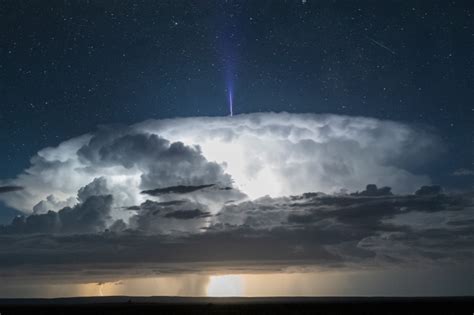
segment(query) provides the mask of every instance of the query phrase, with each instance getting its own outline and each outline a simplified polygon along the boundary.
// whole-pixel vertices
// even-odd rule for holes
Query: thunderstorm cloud
[[[241,268],[257,265],[278,268],[307,265],[328,268],[346,268],[374,266],[461,263],[472,261],[474,257],[473,192],[444,192],[440,186],[432,185],[429,175],[421,172],[422,167],[442,153],[442,144],[435,134],[421,127],[367,118],[329,115],[261,113],[228,117],[203,117],[147,121],[130,126],[109,126],[40,151],[31,159],[31,166],[15,178],[2,182],[3,187],[25,187],[25,189],[9,189],[0,197],[7,205],[24,213],[0,228],[0,277],[25,271],[25,260],[34,263],[36,276],[51,270],[78,270],[87,266],[125,270],[147,266],[158,273],[180,269],[202,270],[217,262],[222,266]]]
[[[346,189],[353,191],[360,190],[368,183],[391,187],[395,193],[409,193],[421,186],[430,184],[429,176],[419,171],[419,167],[427,164],[439,155],[442,145],[439,138],[428,130],[400,123],[369,118],[332,115],[273,113],[258,113],[231,117],[201,117],[158,120],[150,120],[130,126],[106,126],[90,133],[41,150],[32,158],[30,167],[13,179],[0,184],[24,187],[28,189],[7,193],[0,196],[10,207],[29,213],[38,204],[37,211],[57,210],[74,204],[77,191],[97,178],[102,177],[107,180],[109,193],[113,194],[115,206],[128,206],[144,202],[146,197],[141,191],[166,192],[166,187],[214,185],[216,190],[225,191],[224,187],[234,187],[251,198],[269,195],[275,197],[314,191],[330,193]]]

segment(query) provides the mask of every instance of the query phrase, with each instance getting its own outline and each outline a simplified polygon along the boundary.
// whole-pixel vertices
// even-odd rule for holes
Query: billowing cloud
[[[140,192],[145,189],[155,189],[159,187],[203,185],[210,183],[231,186],[231,178],[218,163],[206,161],[197,146],[187,146],[180,142],[171,142],[156,135],[142,132],[126,127],[104,127],[95,134],[80,137],[63,143],[56,148],[47,148],[39,152],[32,160],[32,166],[10,182],[21,183],[29,187],[25,190],[15,192],[4,198],[8,205],[28,213],[33,208],[35,212],[58,211],[64,206],[80,202],[81,194],[88,194],[87,190],[79,194],[76,201],[77,190],[98,178],[103,179],[87,189],[99,190],[114,195],[114,206],[124,206],[141,202],[145,199]],[[107,179],[107,188],[103,185]]]
[[[44,214],[35,214],[25,217],[20,215],[14,219],[11,224],[0,228],[0,233],[9,234],[91,234],[102,232],[105,230],[111,209],[112,199],[111,195],[103,196],[92,196],[88,198],[83,202],[73,207],[66,207],[57,212],[49,211]]]
[[[152,120],[131,126],[106,126],[90,134],[66,141],[56,147],[43,149],[31,160],[32,166],[13,179],[1,183],[6,186],[26,187],[0,196],[10,206],[27,214],[0,228],[0,268],[19,268],[22,262],[31,259],[36,269],[49,264],[73,270],[78,266],[96,265],[127,269],[132,266],[147,265],[160,272],[185,265],[189,268],[211,268],[217,261],[221,267],[239,264],[277,265],[283,268],[298,265],[307,265],[334,268],[398,264],[465,262],[474,259],[473,193],[444,193],[439,186],[431,185],[429,176],[421,174],[419,167],[441,152],[441,144],[435,135],[417,127],[374,119],[328,115],[267,114],[225,117]]]
[[[420,167],[439,155],[443,147],[437,136],[428,130],[419,127],[388,121],[367,118],[332,115],[260,113],[230,117],[193,118],[149,121],[136,125],[139,129],[158,134],[172,141],[180,141],[189,145],[199,145],[203,154],[208,160],[224,163],[226,172],[232,176],[235,186],[254,199],[265,195],[280,196],[303,193],[309,191],[334,192],[344,188],[354,191],[371,182],[380,186],[390,186],[396,193],[407,193],[430,181],[429,177],[420,173]]]
[[[37,204],[33,207],[33,213],[36,214],[42,214],[47,212],[51,210],[61,209],[67,206],[73,206],[77,203],[77,199],[75,197],[71,197],[66,200],[59,200],[53,195],[48,195],[45,200],[42,200]]]
[[[275,197],[314,191],[329,193],[345,189],[356,191],[369,182],[382,186],[388,185],[397,193],[413,192],[417,187],[431,183],[429,176],[420,173],[419,166],[426,164],[440,153],[442,146],[438,138],[427,130],[414,126],[368,118],[331,115],[261,113],[228,117],[204,117],[152,120],[130,126],[105,126],[94,132],[39,151],[31,160],[31,166],[16,178],[3,182],[4,185],[27,187],[21,191],[14,191],[0,196],[10,207],[29,213],[37,205],[37,211],[42,212],[49,210],[58,211],[65,205],[71,205],[79,189],[99,177],[106,178],[109,192],[114,196],[114,207],[129,206],[143,203],[147,197],[139,192],[178,186],[217,185],[223,192],[227,187],[253,198],[269,195]],[[223,200],[219,200],[214,208],[218,208]]]

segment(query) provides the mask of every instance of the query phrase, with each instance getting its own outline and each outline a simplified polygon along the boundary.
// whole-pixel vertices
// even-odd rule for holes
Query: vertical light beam
[[[230,115],[232,118],[233,114],[233,99],[232,90],[230,89],[228,90],[229,104]]]

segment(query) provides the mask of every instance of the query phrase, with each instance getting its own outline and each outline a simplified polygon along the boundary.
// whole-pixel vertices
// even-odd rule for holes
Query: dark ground
[[[466,314],[470,315],[474,314],[474,297],[412,298],[182,298],[160,297],[105,297],[99,298],[45,299],[6,299],[0,300],[0,315],[21,314],[66,314],[70,315],[79,314],[214,314]]]

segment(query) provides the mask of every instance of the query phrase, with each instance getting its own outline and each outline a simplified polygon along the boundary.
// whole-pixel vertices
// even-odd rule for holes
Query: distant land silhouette
[[[251,298],[232,297],[228,298],[195,297],[142,297],[113,296],[109,297],[62,298],[54,299],[0,299],[0,311],[1,315],[20,314],[125,314],[280,314],[472,314],[474,310],[474,297],[273,297]]]

